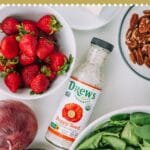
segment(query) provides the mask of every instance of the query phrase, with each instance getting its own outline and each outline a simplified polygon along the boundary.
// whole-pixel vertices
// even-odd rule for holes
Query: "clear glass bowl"
[[[133,63],[130,59],[129,55],[129,51],[127,45],[125,44],[126,36],[125,38],[126,34],[126,33],[129,27],[130,19],[133,13],[136,13],[140,15],[138,16],[142,16],[143,14],[143,10],[148,10],[146,9],[150,10],[150,7],[148,6],[142,6],[144,7],[138,6],[131,6],[127,11],[123,17],[123,19],[122,19],[119,31],[119,39],[118,39],[120,51],[123,58],[125,62],[132,71],[139,76],[147,80],[150,80],[150,68],[149,68],[144,65],[141,66],[137,64],[133,64]]]

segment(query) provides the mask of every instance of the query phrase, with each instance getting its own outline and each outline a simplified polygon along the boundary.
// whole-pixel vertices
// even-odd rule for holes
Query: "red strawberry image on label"
[[[80,121],[83,115],[83,110],[80,105],[73,103],[69,103],[65,105],[62,111],[62,116],[67,120],[71,122],[76,122]]]

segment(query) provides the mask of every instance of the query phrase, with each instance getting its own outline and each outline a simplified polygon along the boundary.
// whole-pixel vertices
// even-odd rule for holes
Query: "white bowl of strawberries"
[[[76,54],[76,49],[74,37],[72,31],[64,19],[55,11],[51,7],[47,6],[8,6],[0,9],[0,27],[2,31],[0,34],[1,43],[0,50],[0,73],[2,77],[0,79],[0,90],[6,93],[12,97],[19,99],[29,100],[34,99],[41,98],[56,91],[68,78],[72,72],[75,60]]]

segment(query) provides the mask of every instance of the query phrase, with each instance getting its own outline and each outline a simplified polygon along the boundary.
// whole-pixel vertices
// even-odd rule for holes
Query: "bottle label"
[[[99,94],[101,93],[101,89],[89,84],[79,80],[77,78],[73,77],[71,77],[65,95],[62,99],[62,101],[58,108],[56,113],[54,117],[49,126],[48,130],[49,132],[58,136],[68,141],[73,142],[78,135],[85,127],[87,122],[88,122],[89,116],[90,116],[98,98]]]

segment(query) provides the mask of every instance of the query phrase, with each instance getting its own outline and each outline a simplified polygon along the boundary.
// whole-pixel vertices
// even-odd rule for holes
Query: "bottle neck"
[[[109,52],[108,50],[104,49],[103,48],[96,45],[94,45],[92,44],[87,56],[87,62],[95,65],[100,66],[102,65],[105,59]]]

